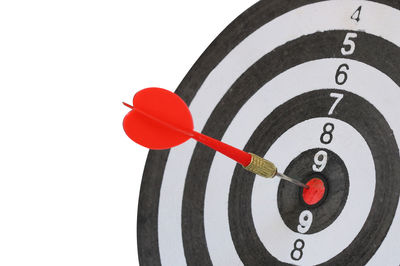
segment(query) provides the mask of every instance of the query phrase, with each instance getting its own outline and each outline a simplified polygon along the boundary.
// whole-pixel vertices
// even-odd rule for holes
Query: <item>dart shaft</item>
[[[275,176],[277,172],[276,166],[271,162],[265,159],[254,154],[245,152],[227,144],[210,137],[194,131],[193,137],[196,141],[200,142],[213,149],[223,154],[241,164],[245,169],[262,177],[271,178]]]
[[[308,187],[298,181],[277,172],[277,167],[271,162],[261,157],[254,154],[245,152],[227,144],[205,135],[197,132],[193,130],[193,138],[197,141],[202,143],[207,146],[221,153],[234,160],[243,166],[247,170],[257,175],[267,178],[272,178],[278,175],[279,177],[284,179],[299,186]]]
[[[222,142],[210,137],[200,133],[193,131],[193,135],[192,138],[201,143],[217,151],[234,160],[238,163],[244,166],[248,166],[251,162],[252,158],[250,154],[234,147]]]
[[[271,162],[261,157],[254,154],[245,152],[232,146],[200,133],[193,131],[193,135],[192,138],[217,151],[221,153],[234,160],[240,164],[247,170],[257,175],[267,178],[272,178],[277,176],[303,188],[309,188],[299,181],[277,172],[277,167]]]
[[[287,176],[277,171],[277,167],[271,162],[261,157],[254,154],[250,153],[252,158],[250,163],[248,166],[244,167],[245,169],[258,175],[263,177],[270,178],[277,176],[296,185],[304,188],[308,188],[308,186],[304,184],[297,180]]]

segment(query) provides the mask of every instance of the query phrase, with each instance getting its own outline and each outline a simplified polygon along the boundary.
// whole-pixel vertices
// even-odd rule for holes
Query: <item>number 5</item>
[[[344,42],[343,41],[343,46],[348,46],[349,48],[350,49],[345,49],[345,47],[342,47],[341,49],[341,53],[344,55],[350,55],[354,53],[355,49],[355,42],[350,38],[356,38],[358,33],[350,32],[346,34]]]

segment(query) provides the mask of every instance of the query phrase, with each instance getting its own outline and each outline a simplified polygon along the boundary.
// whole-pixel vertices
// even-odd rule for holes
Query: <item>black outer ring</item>
[[[242,14],[229,25],[212,43],[193,66],[176,91],[185,101],[189,105],[207,76],[230,51],[239,43],[260,27],[277,17],[292,10],[304,5],[323,1],[305,0],[299,0],[295,1],[285,0],[261,0]],[[141,265],[161,265],[158,242],[158,211],[160,192],[163,175],[166,163],[168,158],[169,150],[162,151],[150,151],[147,159],[142,181],[139,198],[137,227],[138,247],[139,261]],[[400,84],[398,75],[389,75],[397,72],[392,66],[398,66],[400,57],[394,45],[384,40],[385,46],[389,49],[373,50],[381,54],[372,56],[365,53],[363,58],[358,57],[357,59],[371,65],[376,67],[391,77],[398,84]],[[400,10],[400,1],[392,0],[376,0],[375,2],[382,3]],[[208,254],[201,253],[207,256],[201,260],[207,265],[211,264]],[[386,58],[386,62],[382,62],[376,63],[374,59]],[[320,54],[316,59],[324,57]],[[325,57],[329,57],[333,55],[325,55]]]

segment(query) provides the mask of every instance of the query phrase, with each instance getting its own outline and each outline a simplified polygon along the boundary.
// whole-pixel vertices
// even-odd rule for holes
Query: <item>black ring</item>
[[[319,178],[324,182],[325,190],[324,196],[317,204],[311,205],[305,203],[302,196],[303,188],[297,186],[285,181],[281,181],[279,185],[277,194],[278,208],[283,221],[292,231],[297,232],[297,227],[299,223],[299,216],[302,211],[309,210],[313,215],[313,222],[306,234],[312,234],[320,231],[332,224],[339,215],[344,207],[347,199],[349,188],[349,178],[347,169],[345,163],[337,154],[330,150],[323,148],[314,148],[303,152],[295,158],[292,161],[285,170],[285,175],[296,177],[304,183],[306,183],[313,178]],[[327,153],[328,162],[321,172],[317,172],[313,171],[312,166],[314,162],[314,155],[321,150]]]

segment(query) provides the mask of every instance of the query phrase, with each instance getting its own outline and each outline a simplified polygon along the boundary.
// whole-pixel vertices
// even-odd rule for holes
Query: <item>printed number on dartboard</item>
[[[312,224],[313,218],[312,212],[308,210],[304,210],[299,217],[299,223],[297,230],[299,233],[304,234],[309,230]],[[350,32],[346,34],[341,51],[342,55],[350,55],[354,53],[356,46],[354,39],[357,38],[357,33]],[[314,163],[311,168],[315,172],[322,172],[325,168],[328,161],[328,157],[327,152],[320,150],[314,155]],[[323,127],[323,131],[320,137],[320,143],[327,145],[333,141],[335,127],[333,123],[328,122]],[[293,261],[297,261],[301,260],[303,256],[303,250],[306,244],[304,240],[299,238],[295,240],[290,255]],[[348,72],[350,69],[349,65],[344,63],[339,66],[336,72],[335,81],[337,85],[344,85],[348,79]],[[333,114],[336,108],[344,97],[344,95],[340,93],[331,93],[329,96],[336,99],[328,111],[329,116]],[[358,22],[360,19],[361,5],[356,11],[351,18]]]

